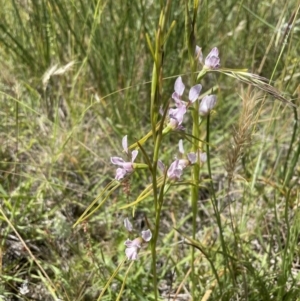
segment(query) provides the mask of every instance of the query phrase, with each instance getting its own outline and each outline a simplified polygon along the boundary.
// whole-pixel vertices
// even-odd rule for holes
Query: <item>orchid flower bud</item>
[[[216,105],[217,99],[216,95],[207,95],[209,96],[205,96],[202,100],[199,107],[199,114],[203,116],[206,116],[214,107]]]
[[[217,48],[218,47],[214,47],[210,52],[205,59],[205,67],[209,69],[218,69],[220,67],[220,63],[219,52]]]

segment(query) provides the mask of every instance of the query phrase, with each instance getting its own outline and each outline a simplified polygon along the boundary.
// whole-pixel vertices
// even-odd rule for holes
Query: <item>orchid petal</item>
[[[132,224],[131,223],[128,218],[125,218],[124,223],[125,228],[130,232],[132,232],[133,228]]]
[[[179,152],[182,154],[184,154],[183,142],[181,138],[179,141]]]
[[[176,106],[179,107],[183,105],[183,101],[182,103],[180,96],[177,92],[173,92],[172,97],[172,98],[175,102]]]
[[[203,164],[204,163],[207,161],[207,155],[204,151],[203,153],[200,153],[200,160]]]
[[[178,169],[182,170],[186,168],[189,164],[190,162],[186,159],[180,159],[178,165]]]
[[[138,258],[138,249],[133,247],[131,248],[126,248],[125,250],[125,254],[129,261],[130,260],[137,260]]]
[[[185,85],[183,84],[181,76],[179,76],[176,80],[174,86],[174,91],[180,96],[182,96],[185,88]]]
[[[177,127],[179,124],[180,126],[183,121],[184,114],[186,113],[186,108],[187,107],[183,106],[175,109],[170,109],[169,112],[169,117],[175,119],[177,122]]]
[[[125,253],[128,259],[131,260],[137,260],[138,256],[138,252],[141,247],[142,240],[141,238],[137,238],[132,241],[128,239],[124,242],[124,244],[127,248],[125,249]]]
[[[122,166],[123,169],[128,173],[130,173],[134,171],[134,168],[132,162],[125,162]]]
[[[200,63],[203,63],[203,56],[202,52],[201,47],[200,47],[196,45],[195,53],[196,57]]]
[[[125,135],[122,139],[122,143],[123,149],[127,154],[128,152],[128,146],[127,139],[127,135]]]
[[[132,240],[127,239],[124,243],[124,245],[128,247],[129,248],[135,247],[137,248],[141,248],[141,239],[139,238],[135,238],[135,239],[131,241]]]
[[[119,181],[121,180],[126,176],[127,172],[126,170],[121,168],[117,168],[116,173],[115,179]]]
[[[171,164],[167,172],[167,175],[169,179],[174,180],[179,180],[182,174],[182,170],[179,165],[179,161],[178,159],[171,163]]]
[[[199,107],[199,114],[204,116],[208,114],[213,108],[216,105],[217,99],[216,95],[206,95],[202,100]]]
[[[197,160],[197,157],[195,153],[190,153],[186,155],[188,156],[187,157],[190,163],[191,164],[195,164]]]
[[[152,237],[152,234],[149,228],[148,230],[144,231],[141,232],[143,240],[147,242],[148,242],[150,241]]]
[[[191,88],[189,92],[189,99],[191,103],[192,101],[192,104],[195,100],[196,101],[200,94],[202,87],[200,84],[198,84],[192,87]]]
[[[115,164],[113,165],[123,166],[124,163],[127,163],[120,157],[111,157],[110,160],[111,158],[111,163]]]
[[[138,150],[134,150],[133,152],[132,150],[132,157],[131,162],[134,162],[138,154]]]
[[[214,47],[210,52],[206,58],[205,61],[205,66],[212,69],[216,69],[220,67],[220,63],[219,52],[217,48],[218,47]]]

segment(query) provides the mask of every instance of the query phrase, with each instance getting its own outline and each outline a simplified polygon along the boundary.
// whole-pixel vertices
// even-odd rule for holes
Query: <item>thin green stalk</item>
[[[290,269],[291,259],[289,258],[291,253],[290,247],[291,233],[289,210],[289,202],[290,192],[290,188],[287,193],[285,203],[284,218],[286,226],[286,237],[284,251],[283,250],[282,264],[280,276],[278,280],[279,288],[278,296],[277,300],[283,300],[283,296],[286,289],[285,285],[287,281],[288,277],[288,272]],[[278,224],[279,225],[279,221],[276,221]],[[281,235],[277,236],[280,237]]]
[[[152,173],[153,193],[154,197],[155,217],[155,229],[152,241],[151,247],[152,259],[153,281],[155,300],[157,300],[158,296],[157,278],[156,263],[156,245],[158,236],[160,220],[160,209],[158,205],[157,190],[157,164],[161,139],[162,136],[160,131],[160,134],[158,135],[155,143],[153,160]],[[163,190],[163,186],[161,189]]]
[[[163,120],[158,129],[155,143],[154,148],[153,160],[152,171],[152,183],[154,199],[155,215],[155,229],[152,241],[151,247],[153,271],[153,283],[155,296],[155,300],[157,300],[157,290],[158,292],[157,283],[156,258],[156,247],[159,230],[160,222],[160,215],[163,201],[164,191],[166,176],[164,176],[163,184],[161,186],[159,198],[158,195],[158,188],[160,185],[157,184],[157,164],[159,156],[159,152],[161,143],[163,136]]]
[[[157,274],[156,267],[156,245],[159,231],[160,217],[161,206],[158,204],[162,203],[162,199],[158,198],[157,175],[157,164],[159,156],[159,152],[162,139],[162,134],[163,122],[159,125],[159,129],[157,132],[157,123],[159,107],[161,103],[162,83],[162,72],[164,49],[166,38],[166,27],[171,4],[171,0],[168,0],[163,8],[161,5],[161,10],[155,44],[155,54],[153,68],[151,88],[151,98],[150,117],[152,129],[152,134],[154,141],[154,148],[152,168],[152,181],[154,202],[155,214],[155,229],[151,245],[152,260],[153,280],[154,292],[155,300],[158,300]],[[164,187],[160,189],[162,194]]]
[[[185,5],[185,33],[188,50],[191,72],[191,84],[195,84],[196,80],[195,74],[196,70],[196,66],[194,54],[195,50],[195,26],[198,8],[199,2],[195,0],[193,6],[193,19],[190,18],[189,7],[192,7],[192,4],[189,5],[189,1],[186,0]],[[195,239],[197,230],[197,215],[198,211],[197,204],[199,196],[199,176],[200,172],[199,155],[197,162],[193,167],[192,172],[192,181],[194,185],[191,186],[191,194],[192,216],[192,238]],[[199,103],[197,100],[194,104],[194,109],[192,114],[193,124],[192,133],[193,137],[192,141],[192,145],[193,152],[198,153],[200,133],[199,124]],[[195,262],[195,250],[192,246],[191,253],[191,267],[192,289],[192,296],[193,300],[196,300],[196,282],[194,262]]]
[[[207,121],[206,132],[207,130],[206,139],[206,143],[207,163],[208,171],[210,180],[211,190],[211,199],[213,207],[214,212],[219,230],[222,249],[222,252],[225,260],[225,264],[231,272],[232,276],[234,275],[232,268],[229,264],[229,260],[228,260],[226,244],[224,239],[223,232],[222,224],[220,214],[218,208],[217,200],[216,197],[213,185],[212,174],[211,170],[210,157],[210,114],[208,114],[207,117]],[[222,287],[220,287],[221,295],[222,293]],[[224,270],[226,274],[226,269],[224,269]]]
[[[284,171],[283,176],[285,176],[285,178],[283,186],[285,187],[290,181],[292,177],[294,169],[299,159],[300,153],[300,143],[296,144],[297,146],[296,150],[290,164],[288,169],[288,162],[293,149],[296,138],[296,134],[298,130],[298,119],[297,108],[293,108],[294,114],[294,121],[293,132],[286,160],[284,167]]]

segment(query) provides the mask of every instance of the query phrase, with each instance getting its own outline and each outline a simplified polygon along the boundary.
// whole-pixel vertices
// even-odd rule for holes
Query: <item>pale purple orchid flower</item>
[[[220,67],[220,63],[219,52],[217,48],[218,47],[214,47],[210,52],[206,58],[205,61],[205,66],[210,69],[218,69]]]
[[[127,239],[124,244],[126,247],[125,251],[126,257],[130,260],[137,260],[138,258],[138,254],[139,250],[141,247],[142,239],[139,237],[135,239],[131,241],[132,240]]]
[[[185,86],[182,81],[182,78],[179,76],[176,80],[174,86],[174,91],[172,95],[172,97],[175,102],[176,108],[171,108],[168,113],[170,120],[170,124],[173,129],[182,129],[181,125],[183,121],[184,116],[187,111],[187,108],[189,105],[197,100],[200,94],[202,87],[199,83],[191,88],[189,92],[189,102],[187,103],[182,100],[182,96],[184,92],[185,88]]]
[[[182,173],[183,170],[182,165],[179,165],[179,161],[177,158],[176,160],[172,162],[169,168],[168,167],[167,175],[170,180],[174,180],[175,181],[180,180]]]
[[[170,120],[170,124],[173,129],[182,129],[182,127],[181,125],[183,121],[184,116],[186,112],[186,106],[184,105],[180,106],[182,107],[178,107],[174,109],[170,108],[168,113],[169,115]]]
[[[152,234],[149,228],[148,230],[144,231],[141,232],[141,237],[136,238],[133,240],[132,241],[128,239],[124,242],[124,244],[126,247],[125,251],[126,257],[130,260],[137,260],[138,258],[138,253],[141,248],[143,244],[150,241],[152,237]],[[130,224],[129,220],[128,221]]]
[[[152,233],[150,229],[149,229],[145,231],[143,231],[141,232],[142,236],[144,242],[148,242],[150,241],[152,237]]]
[[[200,157],[200,161],[201,163],[205,163],[207,160],[207,154],[204,152],[200,152],[199,157]]]
[[[219,52],[216,46],[210,52],[205,59],[205,60],[204,64],[207,69],[212,69],[214,70],[219,68],[220,67],[220,63]],[[203,56],[201,48],[198,46],[196,46],[195,53],[196,57],[201,64],[203,64]]]
[[[185,85],[183,84],[181,76],[179,76],[176,80],[174,86],[174,91],[172,95],[172,97],[175,102],[177,108],[181,107],[182,106],[187,106],[188,104],[186,102],[182,101],[182,96],[184,92],[185,88]],[[202,89],[202,85],[198,84],[190,88],[189,95],[189,103],[192,103],[196,101],[199,96]]]
[[[199,114],[203,116],[205,116],[210,113],[210,112],[214,107],[216,105],[217,99],[216,95],[206,95],[202,100],[199,106]]]
[[[184,169],[188,166],[196,163],[197,159],[197,157],[195,153],[189,153],[188,155],[187,153],[187,158],[177,159],[171,163],[171,164],[167,171],[167,175],[170,180],[174,180],[175,181],[180,180],[181,177]],[[184,155],[183,142],[180,138],[179,145],[179,152],[183,155]]]
[[[127,162],[125,161],[120,157],[111,157],[111,162],[115,165],[119,166],[119,168],[117,168],[116,173],[115,179],[118,180],[122,180],[126,175],[131,173],[134,171],[134,167],[133,164],[138,154],[138,152],[139,151],[135,150],[131,152],[131,161]],[[127,135],[123,137],[122,142],[123,150],[127,153],[125,154],[129,155],[128,148],[127,139]]]
[[[187,154],[187,159],[188,163],[185,167],[188,165],[191,165],[196,163],[197,161],[197,157],[195,153],[193,152]],[[183,142],[181,138],[179,141],[179,152],[183,155],[185,154],[183,146]],[[183,158],[182,160],[184,160]]]

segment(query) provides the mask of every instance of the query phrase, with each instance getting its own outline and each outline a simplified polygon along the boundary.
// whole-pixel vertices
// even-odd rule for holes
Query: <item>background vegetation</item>
[[[0,300],[96,300],[124,257],[124,242],[128,236],[123,224],[124,217],[132,216],[132,209],[120,210],[121,206],[133,201],[149,181],[146,171],[136,172],[123,188],[116,191],[92,217],[75,227],[73,225],[88,206],[114,177],[115,169],[109,157],[121,154],[121,138],[127,134],[131,144],[151,130],[149,111],[153,59],[146,41],[146,33],[153,44],[163,1],[127,0],[123,1],[51,0],[1,0],[0,23],[0,197],[1,201],[0,248]],[[218,95],[218,104],[211,118],[211,165],[214,187],[218,201],[230,266],[230,274],[225,273],[225,259],[220,247],[219,234],[212,206],[206,166],[202,169],[198,217],[196,261],[197,300],[300,300],[299,278],[300,184],[298,112],[300,88],[299,84],[300,28],[298,10],[300,1],[206,0],[200,2],[196,27],[197,43],[206,55],[214,45],[219,48],[222,67],[247,68],[252,72],[271,79],[273,84],[284,96],[295,104],[294,108],[232,78],[217,73],[207,77],[202,82],[204,92],[214,86]],[[174,227],[187,237],[191,236],[191,207],[188,190],[180,186],[170,192],[165,199],[157,248],[159,300],[191,300],[190,250]],[[188,86],[189,63],[185,35],[185,1],[172,1],[168,24],[177,21],[166,43],[163,61],[163,97],[166,102],[171,97],[175,78],[181,74]],[[150,248],[143,251],[138,262],[123,264],[100,300],[154,300]],[[148,218],[150,225],[154,208],[150,197],[136,207],[133,223],[138,231],[145,228]],[[178,136],[170,135],[162,151],[164,161],[171,162],[177,151]]]

